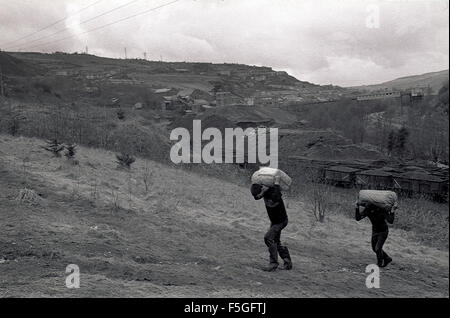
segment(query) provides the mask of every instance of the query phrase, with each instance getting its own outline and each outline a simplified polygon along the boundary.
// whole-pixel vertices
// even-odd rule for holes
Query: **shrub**
[[[117,116],[119,120],[121,120],[125,119],[125,112],[121,109],[120,108],[117,112]]]
[[[121,154],[116,154],[117,162],[119,166],[120,167],[129,169],[136,159],[131,155],[126,153],[119,153]]]
[[[72,144],[70,143],[65,146],[66,151],[64,155],[68,158],[66,159],[73,159],[75,155],[76,151],[76,147],[78,147],[74,144]]]
[[[64,151],[64,145],[58,142],[57,139],[47,140],[47,144],[46,146],[42,146],[42,148],[52,153],[56,157],[60,157],[61,155],[60,153],[63,149]]]

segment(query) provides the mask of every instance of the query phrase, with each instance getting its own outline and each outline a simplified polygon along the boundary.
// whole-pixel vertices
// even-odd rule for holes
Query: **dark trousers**
[[[389,232],[388,230],[384,232],[379,232],[377,233],[373,232],[372,235],[371,243],[373,251],[376,253],[378,264],[381,264],[383,260],[384,259],[388,258],[388,256],[383,250],[383,246],[388,236]]]
[[[290,255],[287,247],[282,245],[280,240],[281,236],[281,231],[288,225],[288,219],[282,223],[276,224],[271,224],[270,228],[264,237],[264,241],[268,248],[270,257],[270,264],[278,264],[278,253],[282,259],[286,261],[290,261]]]

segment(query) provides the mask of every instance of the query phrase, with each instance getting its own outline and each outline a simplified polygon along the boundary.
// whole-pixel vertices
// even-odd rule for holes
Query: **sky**
[[[449,0],[177,0],[0,0],[0,49],[5,51],[84,52],[87,46],[90,54],[124,59],[126,49],[128,58],[143,58],[145,52],[150,60],[226,63],[239,63],[252,65],[269,66],[276,70],[283,70],[301,80],[324,85],[328,84],[350,86],[379,83],[399,77],[449,69]],[[120,22],[114,22],[139,13],[146,13]],[[112,24],[95,31],[90,31],[108,24]]]

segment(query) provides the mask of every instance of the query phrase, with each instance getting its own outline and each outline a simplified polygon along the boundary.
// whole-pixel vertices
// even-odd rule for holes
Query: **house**
[[[57,71],[55,75],[58,76],[68,76],[69,74],[70,73],[66,70],[60,70],[62,71]]]
[[[275,100],[273,97],[269,96],[264,96],[266,97],[260,96],[258,96],[254,98],[254,104],[262,106],[267,106],[274,105],[276,101]]]
[[[350,187],[354,184],[356,177],[356,173],[361,170],[344,166],[332,166],[325,168],[324,172],[325,176],[325,181],[330,184],[338,186]]]
[[[252,77],[253,80],[258,82],[265,81],[267,79],[266,75],[257,75]]]
[[[371,94],[358,96],[356,99],[359,101],[374,100],[390,98],[400,98],[402,93],[398,92],[391,91],[389,92],[375,93]]]
[[[100,89],[98,87],[92,86],[93,87],[89,86],[86,86],[85,89],[86,92],[91,94],[98,93]]]
[[[191,105],[191,108],[194,113],[198,113],[203,111],[205,109],[202,107],[210,105],[209,104],[209,102],[205,100],[201,99],[195,99]]]
[[[216,92],[216,102],[217,106],[226,106],[244,104],[244,102],[242,98],[230,92]]]
[[[202,106],[209,105],[209,102],[207,100],[201,99],[195,99],[193,103],[194,105],[198,105]]]
[[[163,99],[162,106],[162,110],[175,110],[184,111],[188,109],[188,104],[184,101],[178,96],[164,96]]]
[[[448,180],[429,174],[425,172],[415,172],[411,171],[398,174],[394,177],[395,181],[396,188],[401,191],[408,194],[418,193],[437,196],[448,191]]]
[[[269,127],[272,125],[273,125],[274,121],[273,119],[263,119],[259,120],[249,119],[243,119],[236,123],[237,126],[242,128],[243,129],[251,128],[264,127],[264,128]]]
[[[198,99],[202,99],[208,101],[208,102],[212,102],[214,99],[214,97],[210,94],[209,93],[199,89],[195,89],[190,95],[190,98],[194,100]]]
[[[135,85],[142,84],[145,82],[131,79],[121,79],[109,78],[108,80],[111,84],[122,85],[120,84],[129,85]]]
[[[211,109],[215,107],[214,106],[208,105],[202,105],[203,110]]]
[[[165,94],[171,91],[173,89],[169,88],[162,88],[158,89],[155,89],[154,92],[156,94]]]
[[[86,79],[91,80],[102,79],[103,77],[103,75],[98,73],[94,74],[95,73],[89,73],[91,74],[86,74],[85,77]]]
[[[294,94],[289,94],[291,95],[286,95],[282,96],[284,102],[288,103],[293,102],[300,102],[304,99],[303,98],[299,96]]]
[[[191,94],[193,93],[195,89],[189,88],[185,88],[181,90],[177,93],[177,96],[187,99],[190,99]]]
[[[245,105],[250,106],[254,106],[255,104],[255,99],[252,97],[247,97],[243,99],[245,100],[244,101]]]
[[[395,188],[393,174],[390,172],[379,169],[374,169],[370,170],[367,170],[356,172],[356,185],[364,189],[376,189],[380,190],[391,189]]]
[[[231,76],[231,71],[227,70],[223,70],[225,71],[219,71],[218,74],[220,76]]]

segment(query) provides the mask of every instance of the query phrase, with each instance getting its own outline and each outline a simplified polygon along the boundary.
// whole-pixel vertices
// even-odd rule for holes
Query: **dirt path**
[[[261,272],[268,259],[262,238],[267,226],[267,218],[262,203],[250,200],[246,188],[152,163],[152,188],[146,193],[141,179],[145,161],[138,160],[130,172],[116,170],[113,153],[83,148],[78,152],[79,166],[68,165],[64,159],[55,159],[39,148],[40,140],[0,136],[0,284],[0,296],[91,297],[193,297],[395,297],[448,297],[448,252],[420,245],[406,232],[393,229],[385,248],[394,259],[391,267],[381,270],[381,289],[367,289],[365,267],[375,261],[369,243],[370,225],[358,223],[341,215],[330,215],[325,224],[316,224],[304,203],[298,200],[289,201],[290,222],[282,238],[290,248],[294,265],[293,271]],[[77,290],[65,288],[65,269],[68,264],[78,264],[81,272],[81,288]],[[32,205],[15,201],[20,190],[26,187],[41,195]]]

